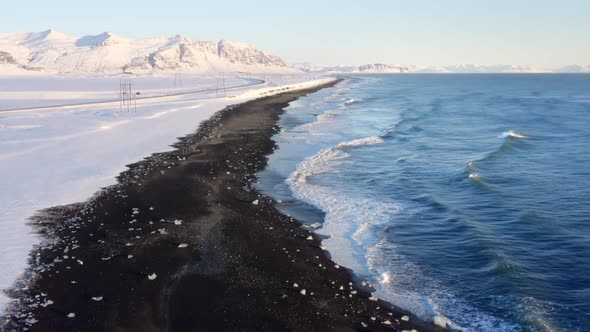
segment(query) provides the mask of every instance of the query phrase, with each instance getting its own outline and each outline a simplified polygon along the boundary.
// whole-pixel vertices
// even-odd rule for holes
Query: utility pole
[[[179,67],[177,71],[174,75],[174,81],[173,86],[175,89],[180,87],[181,88],[183,84],[182,79],[182,69]]]
[[[218,75],[217,80],[216,97],[224,96],[225,97],[226,96],[226,92],[225,79],[224,72],[221,72],[221,76],[219,76]]]
[[[136,95],[133,93],[131,80],[120,79],[120,84],[119,96],[120,102],[120,111],[127,110],[128,112],[132,110],[136,112]]]

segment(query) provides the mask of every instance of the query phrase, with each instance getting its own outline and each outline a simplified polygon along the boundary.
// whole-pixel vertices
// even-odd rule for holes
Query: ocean
[[[316,232],[325,237],[323,244],[338,264],[352,269],[360,279],[372,283],[376,289],[376,296],[414,313],[423,319],[467,331],[590,331],[590,75],[562,74],[473,74],[463,75],[394,74],[390,75],[351,75],[334,87],[306,96],[289,105],[279,122],[281,129],[274,137],[278,147],[270,157],[268,167],[260,173],[257,188],[277,200],[279,209],[307,224],[322,223]]]

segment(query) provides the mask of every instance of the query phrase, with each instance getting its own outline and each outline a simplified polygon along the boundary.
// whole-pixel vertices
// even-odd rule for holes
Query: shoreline
[[[276,146],[270,137],[279,130],[277,121],[284,108],[293,100],[337,83],[333,82],[325,85],[258,99],[224,109],[202,124],[196,133],[180,139],[173,151],[155,154],[132,165],[117,177],[118,184],[101,190],[91,199],[83,203],[47,209],[32,219],[33,226],[46,240],[30,254],[31,268],[10,292],[20,303],[8,308],[1,328],[20,330],[26,327],[33,331],[66,331],[139,330],[143,331],[232,330],[356,330],[365,328],[369,330],[439,330],[382,301],[369,299],[371,288],[353,284],[353,272],[336,266],[320,246],[320,237],[300,227],[299,223],[276,210],[271,199],[252,189],[250,185]],[[409,323],[399,318],[403,315],[411,316]]]

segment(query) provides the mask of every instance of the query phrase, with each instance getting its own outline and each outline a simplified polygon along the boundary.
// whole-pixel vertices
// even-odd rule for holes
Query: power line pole
[[[136,112],[136,96],[133,92],[131,80],[127,80],[121,79],[120,82],[119,98],[120,100],[120,111],[127,110],[128,112],[132,110]]]
[[[120,101],[120,111],[122,112],[125,105],[126,86],[126,82],[125,80],[121,80],[120,81],[119,99]]]
[[[226,96],[226,92],[225,79],[224,72],[222,72],[220,77],[219,75],[217,78],[216,97],[220,97],[221,96],[225,97]]]
[[[131,83],[129,85],[129,93],[130,95],[133,99],[133,111],[136,112],[137,100],[137,94],[132,92]]]
[[[174,75],[174,81],[173,85],[174,89],[179,88],[180,88],[183,86],[182,77],[182,69],[180,68],[179,67],[177,71]]]

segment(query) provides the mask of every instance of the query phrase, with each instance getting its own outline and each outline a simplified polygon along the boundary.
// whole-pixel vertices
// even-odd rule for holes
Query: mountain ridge
[[[376,63],[352,66],[346,65],[333,65],[329,66],[310,63],[296,63],[291,66],[304,72],[313,73],[339,74],[368,73],[436,73],[440,74],[447,73],[461,73],[465,74],[478,73],[577,73],[590,73],[590,66],[572,65],[551,69],[519,65],[489,65],[467,64],[444,66],[428,66],[406,65]]]
[[[0,65],[9,66],[13,69],[18,68],[24,72],[31,71],[54,73],[106,73],[111,74],[124,73],[141,74],[159,72],[179,71],[198,74],[225,72],[274,73],[286,74],[297,72],[290,67],[278,56],[266,53],[249,44],[234,42],[227,40],[211,41],[191,40],[180,34],[166,39],[161,37],[140,39],[124,38],[110,32],[104,32],[97,35],[89,35],[80,37],[72,36],[51,29],[45,31],[8,33],[0,34]],[[0,68],[0,73],[11,70]]]
[[[519,65],[490,65],[464,64],[448,66],[426,66],[373,63],[351,66],[341,65],[329,66],[306,63],[297,63],[290,66],[278,56],[261,51],[252,45],[223,39],[218,41],[202,40],[192,40],[180,34],[168,38],[158,37],[137,39],[127,38],[108,32],[80,37],[68,35],[53,29],[39,32],[0,33],[0,75],[25,74],[34,72],[53,74],[93,74],[142,74],[174,72],[181,72],[191,74],[212,74],[222,72],[262,74],[290,74],[301,72],[320,74],[377,73],[590,73],[590,66],[571,65],[550,69]]]

